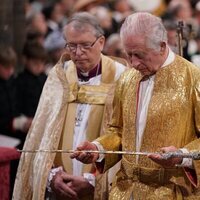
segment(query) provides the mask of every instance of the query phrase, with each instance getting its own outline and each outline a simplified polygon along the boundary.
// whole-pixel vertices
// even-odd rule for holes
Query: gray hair
[[[86,12],[78,12],[71,16],[67,22],[67,23],[64,30],[66,29],[69,24],[72,24],[74,28],[80,32],[87,32],[91,27],[93,32],[94,30],[94,35],[97,37],[101,37],[99,36],[104,35],[104,32],[99,23],[97,19],[93,15]]]
[[[119,34],[118,33],[114,33],[112,34],[108,37],[106,41],[106,45],[110,46],[110,45],[120,42],[120,38],[121,39]]]
[[[155,50],[159,51],[160,49],[160,43],[163,42],[167,43],[167,32],[160,18],[146,12],[137,12],[127,17],[122,25],[120,32],[120,36],[122,40],[128,36],[141,35],[142,35],[146,38],[147,46],[148,47]]]

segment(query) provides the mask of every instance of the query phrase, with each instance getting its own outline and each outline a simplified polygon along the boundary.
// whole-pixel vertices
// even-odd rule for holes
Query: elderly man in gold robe
[[[86,163],[96,162],[97,167],[104,172],[120,159],[122,163],[120,169],[117,174],[109,196],[110,200],[175,200],[183,200],[200,199],[199,187],[200,175],[200,161],[187,158],[173,157],[166,159],[161,154],[151,153],[154,152],[180,152],[187,153],[191,151],[200,151],[200,140],[198,139],[200,135],[200,69],[188,61],[172,52],[167,43],[167,33],[162,23],[160,18],[144,12],[142,13],[138,12],[127,17],[121,28],[120,35],[131,64],[134,69],[127,70],[120,78],[117,82],[113,104],[113,114],[111,123],[104,136],[97,139],[95,143],[85,142],[78,146],[77,150],[114,150],[150,152],[147,156],[122,155],[122,159],[118,154],[106,154],[102,155],[97,153],[76,152],[70,157]]]
[[[66,55],[63,55],[57,65],[51,71],[44,87],[37,111],[24,146],[24,153],[22,153],[15,184],[13,196],[13,200],[35,200],[54,199],[69,199],[73,200],[80,199],[94,199],[95,174],[95,169],[91,166],[85,166],[81,163],[71,159],[67,154],[54,153],[54,150],[60,150],[75,149],[79,143],[87,139],[92,141],[98,137],[102,128],[103,122],[103,118],[106,114],[105,103],[107,99],[112,99],[112,89],[120,75],[126,68],[122,63],[101,54],[105,40],[102,29],[95,18],[89,14],[84,12],[82,13],[77,13],[69,19],[64,30],[64,36],[66,40],[66,49],[71,58],[70,62],[66,60]],[[46,149],[49,152],[41,152]],[[34,152],[35,150],[39,150],[39,152]],[[25,151],[33,151],[32,153]]]

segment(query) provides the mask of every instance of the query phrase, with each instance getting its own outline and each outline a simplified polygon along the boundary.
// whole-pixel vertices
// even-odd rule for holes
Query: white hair
[[[138,35],[140,35],[145,37],[147,43],[147,47],[148,47],[155,50],[160,50],[160,43],[163,42],[167,43],[167,32],[160,18],[146,12],[137,12],[127,17],[122,25],[120,32],[120,36],[123,40],[129,36],[135,37],[133,36]]]

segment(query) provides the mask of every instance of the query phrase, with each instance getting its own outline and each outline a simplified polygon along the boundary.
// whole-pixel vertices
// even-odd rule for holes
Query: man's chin
[[[145,70],[140,70],[140,73],[144,76],[150,76],[156,73],[151,71]]]
[[[142,70],[140,71],[141,75],[146,76],[152,75],[151,74],[151,72],[144,70]]]
[[[87,72],[89,70],[87,65],[81,64],[76,64],[76,69],[77,67],[80,71],[84,72]]]
[[[85,61],[77,61],[76,60],[75,65],[79,67],[83,66],[84,67],[88,66],[88,63]]]

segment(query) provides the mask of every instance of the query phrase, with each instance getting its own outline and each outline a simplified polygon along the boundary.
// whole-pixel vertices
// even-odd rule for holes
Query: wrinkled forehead
[[[128,34],[122,38],[122,42],[123,46],[126,51],[134,50],[138,48],[142,49],[144,48],[145,50],[146,46],[146,40],[144,36],[140,35],[134,35]]]
[[[78,38],[87,37],[85,38],[90,38],[96,35],[95,29],[90,25],[86,24],[85,26],[83,25],[77,24],[76,22],[76,24],[72,22],[72,23],[69,24],[65,27],[64,32],[64,37],[67,42],[70,38],[76,38],[78,41]]]
[[[76,21],[74,21],[72,22],[66,26],[66,29],[70,30],[70,29],[74,31],[81,33],[79,34],[83,33],[90,32],[94,34],[96,33],[96,32],[95,28],[91,25],[87,23],[83,23]]]

